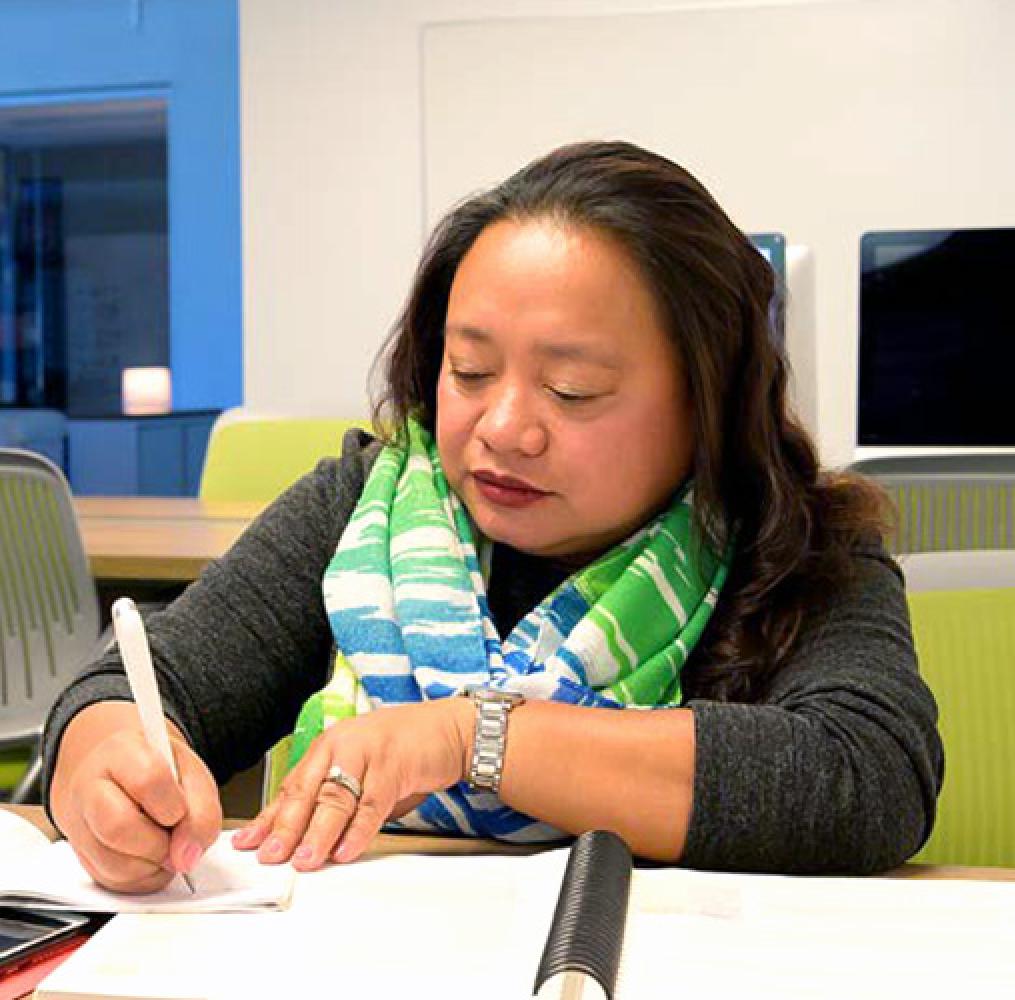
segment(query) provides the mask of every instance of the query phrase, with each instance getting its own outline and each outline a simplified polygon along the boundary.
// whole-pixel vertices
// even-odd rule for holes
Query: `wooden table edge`
[[[445,856],[464,856],[490,854],[524,856],[562,845],[558,844],[532,845],[512,845],[491,840],[462,837],[432,836],[414,833],[380,833],[365,857],[367,859],[402,854],[423,854]],[[1015,868],[948,866],[909,862],[896,869],[883,873],[878,877],[917,879],[950,879],[1000,881],[1015,881]],[[42,807],[2,804],[2,808],[12,811],[33,824],[52,840],[58,835]],[[225,820],[224,829],[235,829],[245,824],[245,820]]]

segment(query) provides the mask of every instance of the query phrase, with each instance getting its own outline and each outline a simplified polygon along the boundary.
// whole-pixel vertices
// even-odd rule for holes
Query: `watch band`
[[[471,790],[499,792],[505,756],[508,716],[512,709],[526,700],[520,693],[484,687],[469,687],[462,693],[472,698],[476,708],[474,740],[468,779]]]

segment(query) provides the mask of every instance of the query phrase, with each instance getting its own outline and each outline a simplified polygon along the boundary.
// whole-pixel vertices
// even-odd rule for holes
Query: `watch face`
[[[464,689],[464,693],[476,700],[492,702],[498,702],[512,706],[519,704],[525,700],[524,695],[516,692],[503,690],[481,685],[469,685]]]

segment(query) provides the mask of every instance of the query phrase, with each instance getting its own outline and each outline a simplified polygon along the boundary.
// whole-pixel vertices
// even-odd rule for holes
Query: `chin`
[[[552,538],[520,530],[511,531],[509,527],[501,525],[499,530],[494,524],[487,530],[481,523],[477,521],[484,536],[495,543],[508,546],[517,551],[534,557],[552,559],[568,563],[575,561],[581,563],[588,561],[584,555],[576,551],[576,545],[568,538]]]
[[[479,511],[479,517],[474,512],[473,519],[482,534],[491,541],[508,546],[521,552],[537,556],[550,555],[553,548],[553,541],[539,536],[534,532],[519,525],[506,524],[502,514],[491,516],[484,511]]]
[[[554,534],[552,521],[554,513],[560,518],[560,512],[544,512],[534,509],[530,511],[506,511],[486,503],[484,498],[467,492],[464,502],[474,523],[485,538],[532,556],[567,560],[584,558],[580,553],[584,551],[572,535],[563,531]],[[574,527],[566,524],[562,527]]]

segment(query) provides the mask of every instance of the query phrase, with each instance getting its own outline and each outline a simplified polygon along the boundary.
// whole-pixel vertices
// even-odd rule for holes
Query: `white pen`
[[[146,634],[141,617],[133,601],[128,596],[115,601],[111,607],[112,624],[145,737],[149,745],[167,761],[174,780],[179,781],[179,776],[170,741]],[[179,873],[192,893],[196,891],[193,883],[186,873]]]

